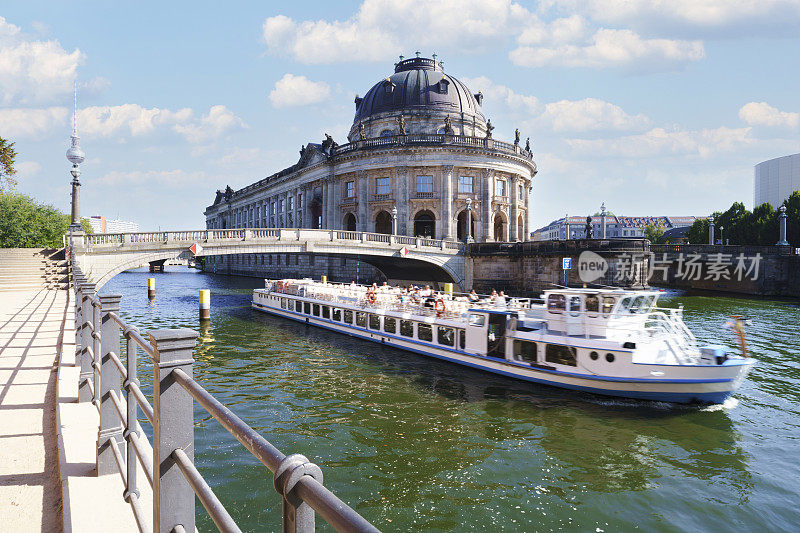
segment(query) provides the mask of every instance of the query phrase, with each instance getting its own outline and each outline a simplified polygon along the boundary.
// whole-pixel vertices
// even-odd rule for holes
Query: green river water
[[[608,398],[516,382],[256,312],[250,308],[252,288],[263,286],[262,280],[208,275],[172,266],[162,275],[133,270],[116,276],[100,292],[123,294],[122,316],[143,330],[182,326],[201,331],[194,374],[201,384],[285,453],[302,453],[323,468],[326,486],[383,531],[729,531],[796,531],[800,522],[800,416],[800,306],[795,302],[700,296],[669,291],[662,302],[685,305],[685,319],[700,341],[737,347],[732,333],[721,326],[729,314],[745,314],[754,322],[748,329],[748,342],[758,362],[740,390],[725,405],[700,408]],[[272,475],[198,405],[195,412],[195,457],[200,470],[244,531],[280,531],[280,500],[272,486]],[[197,318],[198,289],[212,289],[212,321],[202,328]],[[216,529],[198,502],[198,527],[202,532]],[[157,299],[147,301],[146,278],[156,277]],[[318,530],[333,530],[318,517]],[[147,382],[147,364],[142,363],[143,382]]]

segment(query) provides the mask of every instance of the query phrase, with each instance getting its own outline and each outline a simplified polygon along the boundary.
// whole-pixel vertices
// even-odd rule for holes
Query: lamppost
[[[471,209],[472,199],[468,197],[466,200],[466,215],[465,226],[466,224],[465,233],[466,234],[465,241],[466,243],[470,243],[475,242],[471,234]]]
[[[604,241],[606,238],[606,208],[604,202],[601,205],[601,215],[602,219],[601,224],[601,237]]]
[[[709,230],[708,236],[709,234],[709,240],[708,244],[710,245],[714,245],[715,244],[714,237],[714,217],[710,215],[709,220]]]
[[[569,218],[568,214],[565,214],[564,222],[565,230],[565,240],[569,240],[570,238],[569,232],[570,232]]]
[[[392,208],[391,214],[392,218],[392,233],[393,235],[397,235],[397,217],[398,211],[396,205]]]
[[[720,244],[723,245],[724,245],[724,241],[723,236],[724,226],[720,225],[719,227],[720,233]]]
[[[780,241],[776,244],[779,246],[788,246],[789,244],[786,238],[786,224],[787,222],[786,207],[782,205],[779,209],[779,235]]]

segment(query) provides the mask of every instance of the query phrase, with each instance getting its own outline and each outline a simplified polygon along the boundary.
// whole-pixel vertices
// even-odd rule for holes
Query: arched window
[[[435,238],[436,233],[435,230],[435,216],[430,210],[422,210],[415,215],[414,220],[414,236],[419,236],[429,238]]]
[[[343,222],[343,226],[346,231],[357,231],[356,216],[352,213],[347,213],[344,218]]]
[[[380,211],[377,215],[375,221],[375,233],[390,234],[392,233],[392,220],[391,216],[388,212],[384,211]]]
[[[502,242],[507,241],[507,225],[504,214],[501,212],[496,212],[494,220],[494,240],[498,242]]]
[[[521,214],[518,218],[518,224],[517,239],[521,241],[525,241],[529,239],[526,234],[525,236],[525,229],[524,220],[522,215]]]

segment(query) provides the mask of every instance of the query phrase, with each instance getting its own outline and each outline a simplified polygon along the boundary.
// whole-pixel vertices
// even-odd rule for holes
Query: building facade
[[[757,164],[754,169],[754,206],[758,206],[764,203],[769,203],[777,210],[794,191],[800,190],[800,153],[768,160]]]
[[[329,136],[320,143],[308,143],[301,147],[298,163],[239,190],[218,190],[213,204],[204,211],[208,229],[269,227],[273,228],[319,228],[464,240],[468,234],[478,242],[526,240],[532,180],[537,171],[529,141],[522,142],[517,130],[513,144],[493,139],[491,122],[482,113],[483,94],[471,92],[465,84],[444,72],[441,63],[433,59],[417,57],[397,62],[394,73],[378,82],[363,97],[355,96],[355,117],[346,143],[339,145]],[[210,259],[210,264],[226,262],[224,257]]]
[[[605,221],[606,231],[606,238],[643,238],[645,228],[650,225],[662,225],[666,232],[679,228],[689,228],[700,217],[686,216],[648,216],[640,217],[618,216],[611,214],[595,215],[591,216],[592,232],[592,237],[596,239],[601,238],[603,221]],[[539,241],[587,238],[586,226],[587,222],[587,216],[567,216],[554,221],[548,225],[533,232],[532,240]]]
[[[92,216],[87,219],[92,228],[95,233],[122,233],[139,232],[139,227],[138,223],[126,221],[110,219],[107,219],[103,216]]]

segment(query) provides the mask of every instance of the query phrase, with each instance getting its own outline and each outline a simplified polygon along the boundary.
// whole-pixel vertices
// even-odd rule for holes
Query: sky
[[[143,230],[204,228],[203,209],[213,202],[215,189],[242,187],[297,162],[301,145],[321,141],[326,131],[343,144],[355,112],[353,99],[390,74],[399,55],[437,55],[449,73],[485,95],[483,111],[495,126],[494,138],[511,142],[515,128],[531,141],[539,171],[534,180],[530,213],[532,230],[565,215],[592,215],[602,204],[619,215],[706,215],[739,200],[752,209],[754,164],[800,151],[800,0],[545,0],[537,3],[494,0],[379,0],[324,2],[51,2],[11,0],[0,5],[0,136],[16,142],[19,191],[68,212],[71,176],[65,155],[72,127],[73,83],[78,85],[78,128],[86,158],[81,179],[82,214],[136,221]]]

